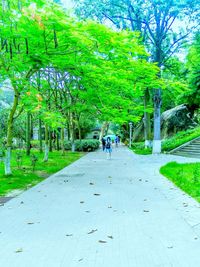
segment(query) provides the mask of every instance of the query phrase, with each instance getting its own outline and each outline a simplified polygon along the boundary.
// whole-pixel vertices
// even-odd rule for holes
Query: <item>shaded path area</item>
[[[7,267],[107,267],[166,267],[170,266],[181,267],[193,267],[200,266],[200,205],[159,174],[159,167],[169,161],[176,160],[180,162],[195,161],[191,159],[167,155],[155,156],[139,156],[134,154],[125,147],[114,149],[112,160],[106,160],[106,155],[101,151],[90,153],[38,185],[6,203],[0,207],[0,266]]]

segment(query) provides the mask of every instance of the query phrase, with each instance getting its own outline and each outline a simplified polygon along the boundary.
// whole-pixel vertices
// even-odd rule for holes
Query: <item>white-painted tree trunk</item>
[[[8,147],[6,151],[6,154],[4,159],[5,173],[6,176],[12,175],[11,166],[10,167],[11,159],[11,147]]]
[[[44,146],[44,160],[42,161],[47,162],[48,161],[49,149],[49,147],[46,143]]]
[[[154,132],[153,149],[153,154],[157,154],[161,153],[161,118],[160,114],[161,102],[161,90],[159,89],[157,89],[154,96]]]

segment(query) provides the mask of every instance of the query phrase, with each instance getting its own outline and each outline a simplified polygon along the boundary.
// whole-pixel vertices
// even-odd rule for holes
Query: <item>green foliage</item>
[[[150,148],[145,148],[144,142],[135,142],[137,143],[132,143],[132,147],[131,148],[136,154],[143,155],[147,155],[152,154],[152,149]]]
[[[76,151],[86,151],[88,152],[93,151],[99,148],[100,142],[98,140],[92,139],[85,139],[80,141],[78,140],[75,141],[75,145]]]
[[[83,151],[88,152],[93,151],[99,148],[100,142],[98,140],[94,139],[84,139],[82,140],[75,140],[75,150],[78,151]],[[71,148],[72,146],[70,141],[65,141],[65,150],[71,150]]]
[[[31,154],[30,157],[31,164],[33,172],[34,172],[36,164],[38,160],[38,158],[35,154]]]
[[[22,161],[23,155],[21,151],[16,151],[16,161],[18,169],[20,169],[22,165]]]
[[[182,164],[175,162],[171,162],[164,165],[166,166],[161,167],[160,172],[162,174],[168,178],[176,185],[191,196],[195,198],[196,200],[200,202],[200,163],[192,163]]]
[[[193,44],[190,46],[189,51],[187,58],[187,63],[186,65],[188,69],[187,77],[189,84],[189,89],[182,97],[182,101],[186,102],[191,109],[195,110],[199,108],[200,106],[200,33],[197,33],[194,40]]]
[[[183,131],[179,132],[172,137],[168,139],[163,140],[162,143],[162,151],[169,151],[185,143],[190,141],[191,140],[200,136],[200,129],[198,126],[197,128],[186,130],[188,131]]]
[[[105,1],[97,0],[92,1],[88,0],[78,1],[80,0],[75,0],[76,4],[76,14],[82,18],[91,18],[99,20],[97,21],[108,23],[119,29],[129,29],[132,31],[137,31],[141,33],[142,39],[151,55],[153,61],[164,64],[177,49],[179,45],[184,43],[189,31],[198,24],[199,6],[199,0],[189,1],[169,1],[161,0],[158,2],[157,0],[145,1],[136,0],[132,1],[116,0],[109,0]],[[187,28],[173,27],[177,20],[182,21],[184,18],[188,21],[192,21],[191,27]]]

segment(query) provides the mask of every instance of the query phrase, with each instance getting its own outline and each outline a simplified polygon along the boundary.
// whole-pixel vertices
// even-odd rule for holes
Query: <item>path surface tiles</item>
[[[193,199],[176,187],[159,173],[159,168],[167,162],[175,160],[181,162],[196,160],[168,155],[157,155],[142,156],[136,155],[123,146],[113,150],[112,160],[107,160],[104,152],[100,151],[90,153],[31,189],[21,194],[0,207],[0,267],[7,267],[151,267],[200,267],[200,205]]]

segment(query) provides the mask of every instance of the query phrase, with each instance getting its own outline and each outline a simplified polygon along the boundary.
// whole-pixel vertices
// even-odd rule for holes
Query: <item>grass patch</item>
[[[190,163],[182,164],[175,162],[170,162],[160,168],[160,173],[166,177],[185,192],[187,193],[194,198],[199,202],[200,202],[200,163]]]
[[[41,154],[37,151],[31,150],[38,158],[34,172],[32,169],[30,157],[26,156],[24,151],[22,154],[22,164],[20,168],[18,168],[16,158],[17,154],[15,150],[12,153],[12,157],[11,164],[13,173],[12,176],[6,177],[4,175],[4,166],[2,162],[0,164],[0,196],[4,196],[11,191],[18,189],[22,190],[27,189],[31,187],[42,181],[47,177],[52,174],[62,169],[78,159],[85,154],[78,152],[73,153],[67,151],[64,157],[60,151],[50,152],[49,155],[49,162],[43,162],[43,154]]]

